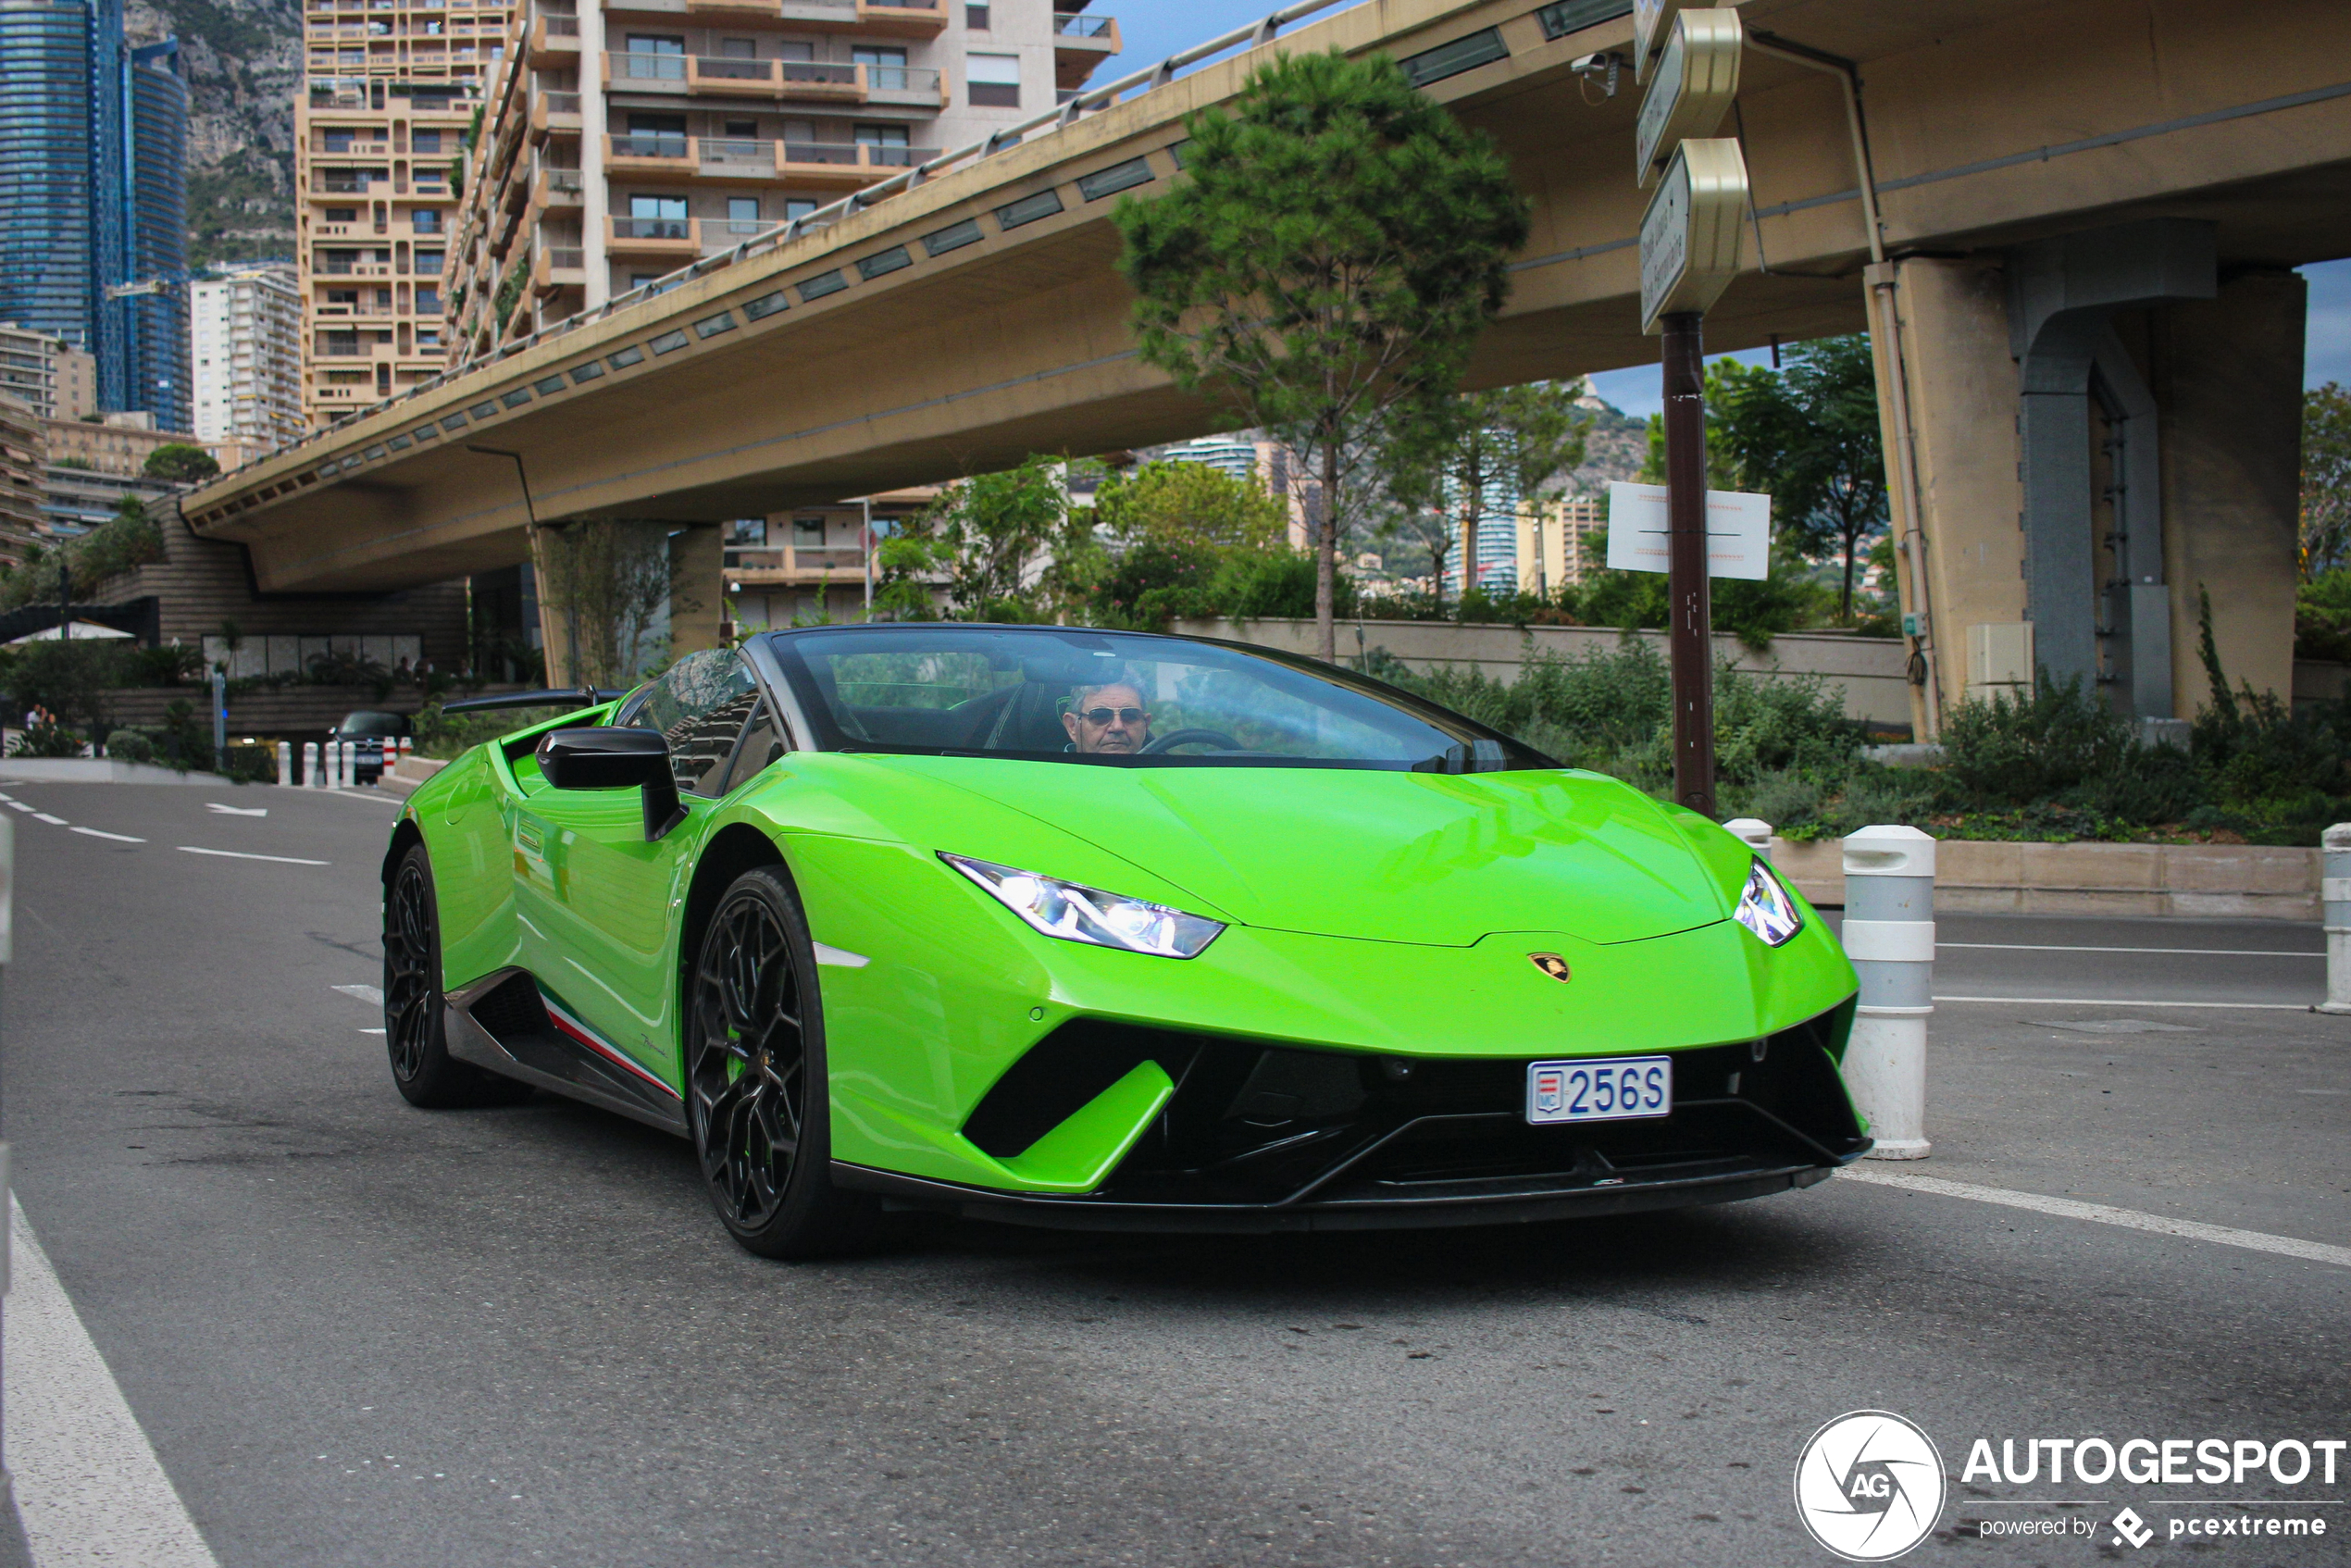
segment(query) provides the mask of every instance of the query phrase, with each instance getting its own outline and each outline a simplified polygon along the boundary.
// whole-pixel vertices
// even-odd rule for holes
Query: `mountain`
[[[1543,492],[1575,496],[1604,494],[1609,482],[1638,479],[1648,456],[1648,421],[1632,417],[1590,392],[1578,400],[1578,406],[1591,416],[1583,463],[1542,486]]]
[[[192,269],[215,261],[294,255],[292,107],[302,81],[302,18],[297,0],[129,0],[125,30],[134,44],[177,34],[192,98],[188,160],[188,261]]]

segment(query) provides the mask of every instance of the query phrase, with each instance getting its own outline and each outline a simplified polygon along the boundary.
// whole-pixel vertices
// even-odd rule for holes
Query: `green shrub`
[[[2058,684],[2045,671],[2031,696],[1995,695],[1989,702],[1961,703],[1946,715],[1941,737],[1947,778],[1956,787],[1964,803],[1981,809],[2016,809],[2116,771],[2130,761],[2136,748],[2131,721],[2091,694],[2085,695],[2078,678]]]
[[[136,729],[123,728],[115,730],[107,736],[105,744],[105,753],[108,758],[133,763],[152,764],[155,757],[155,745],[144,733]]]
[[[63,724],[39,723],[23,729],[9,747],[8,755],[34,758],[79,757],[84,746],[81,736]]]

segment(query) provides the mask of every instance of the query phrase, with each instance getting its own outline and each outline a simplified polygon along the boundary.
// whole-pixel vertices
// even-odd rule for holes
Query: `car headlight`
[[[1735,919],[1773,948],[1785,944],[1801,929],[1802,920],[1792,900],[1762,860],[1755,860],[1735,912]]]
[[[1038,931],[1050,937],[1142,953],[1188,959],[1202,952],[1225,927],[1223,924],[1165,906],[1026,871],[942,852],[939,857],[972,879]]]

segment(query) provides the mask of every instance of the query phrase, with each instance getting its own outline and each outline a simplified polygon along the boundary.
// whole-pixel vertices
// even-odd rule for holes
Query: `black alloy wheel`
[[[404,855],[386,891],[383,939],[384,964],[382,988],[387,1047],[396,1088],[413,1105],[435,1109],[511,1103],[529,1096],[529,1087],[456,1060],[447,1051],[437,907],[428,852],[417,843]]]
[[[704,929],[689,987],[686,1095],[690,1129],[710,1197],[728,1232],[751,1251],[773,1258],[815,1257],[845,1250],[863,1238],[874,1207],[860,1198],[836,1190],[828,1176],[829,1145],[821,1010],[815,980],[814,950],[793,889],[779,866],[748,871],[728,889]]]

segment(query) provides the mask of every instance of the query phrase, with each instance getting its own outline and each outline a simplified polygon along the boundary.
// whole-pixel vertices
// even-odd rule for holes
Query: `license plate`
[[[1526,1120],[1536,1125],[1670,1116],[1673,1107],[1672,1060],[1667,1056],[1531,1063],[1528,1070]]]

